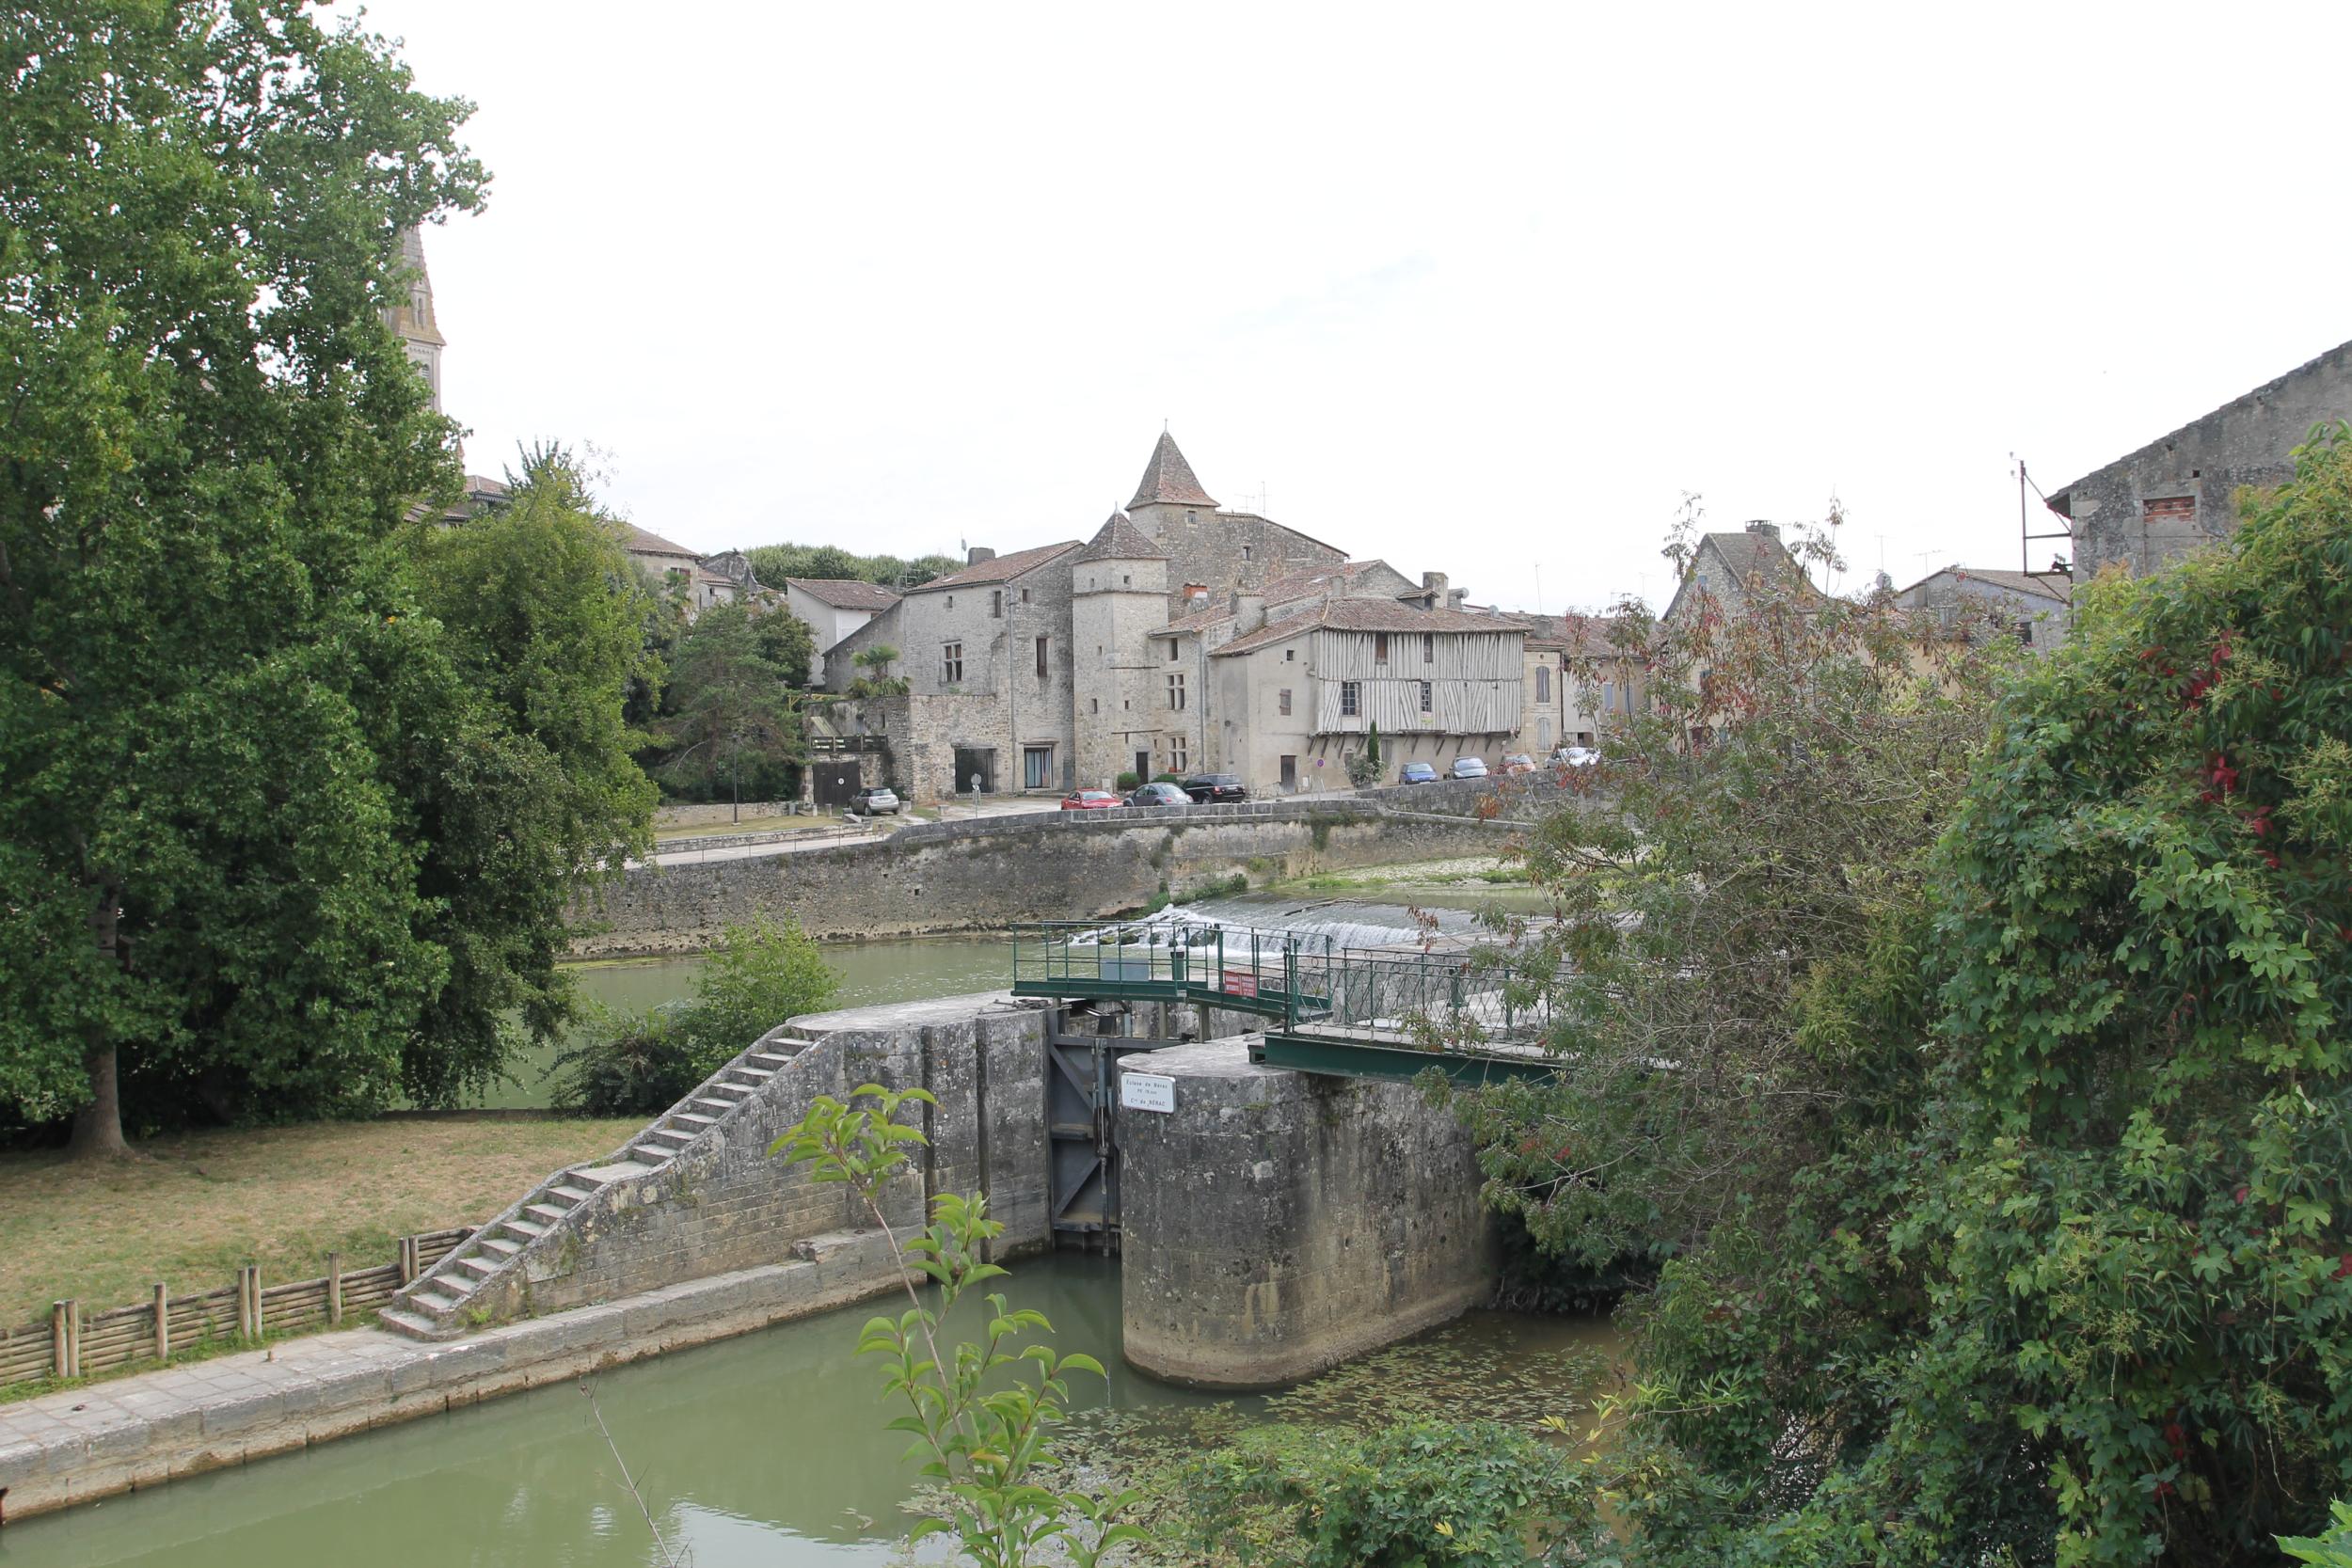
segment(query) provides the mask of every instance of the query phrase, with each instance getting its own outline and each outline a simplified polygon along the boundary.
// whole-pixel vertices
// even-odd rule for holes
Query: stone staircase
[[[760,1037],[607,1159],[556,1171],[409,1284],[378,1314],[385,1326],[416,1338],[440,1340],[516,1315],[525,1303],[531,1266],[558,1258],[566,1237],[583,1221],[612,1209],[612,1196],[633,1180],[659,1173],[718,1133],[793,1059],[818,1043],[787,1025]]]

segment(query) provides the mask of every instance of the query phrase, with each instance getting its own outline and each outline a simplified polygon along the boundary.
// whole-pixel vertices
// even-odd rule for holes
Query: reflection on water
[[[341,1568],[454,1568],[499,1564],[644,1568],[656,1560],[644,1525],[576,1386],[555,1386],[0,1529],[0,1565],[45,1568],[268,1568],[329,1561]],[[903,1433],[885,1432],[876,1363],[850,1360],[857,1326],[882,1304],[869,1304],[602,1373],[594,1380],[597,1403],[664,1534],[701,1568],[793,1568],[890,1561],[907,1523],[898,1507],[912,1485]],[[1412,1408],[1526,1422],[1567,1411],[1581,1353],[1612,1354],[1615,1338],[1605,1322],[1482,1313],[1270,1399],[1219,1400],[1158,1385],[1120,1364],[1117,1264],[1067,1254],[1016,1264],[1009,1294],[1052,1319],[1061,1349],[1098,1352],[1109,1380],[1073,1377],[1073,1394],[1089,1407],[1064,1436],[1065,1454],[1080,1463],[1182,1455],[1214,1429],[1263,1418],[1354,1422]]]

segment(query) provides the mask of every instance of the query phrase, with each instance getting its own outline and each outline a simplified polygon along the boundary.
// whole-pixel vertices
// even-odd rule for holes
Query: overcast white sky
[[[405,40],[421,86],[478,102],[469,138],[496,177],[488,212],[427,232],[451,413],[470,426],[469,467],[498,473],[520,437],[596,442],[612,454],[612,499],[639,524],[705,550],[793,539],[906,555],[1086,537],[1131,494],[1165,419],[1212,495],[1412,573],[1445,569],[1478,600],[1550,610],[1671,586],[1658,549],[1684,491],[1700,492],[1713,525],[1817,517],[1840,498],[1851,576],[2019,562],[2014,451],[2049,491],[2352,336],[2352,205],[2342,199],[2350,6],[1734,7],[646,5],[473,0],[375,0],[368,24]]]

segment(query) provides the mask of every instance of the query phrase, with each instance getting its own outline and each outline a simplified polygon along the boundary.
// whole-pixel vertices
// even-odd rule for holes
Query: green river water
[[[484,1568],[496,1564],[644,1568],[660,1560],[582,1393],[567,1384],[0,1528],[0,1568],[92,1568],[121,1563],[177,1568]],[[899,1561],[912,1470],[876,1397],[877,1370],[850,1360],[857,1326],[875,1308],[862,1306],[598,1374],[596,1402],[666,1536],[700,1568],[790,1568]],[[1152,1382],[1120,1362],[1120,1279],[1115,1260],[1061,1254],[1017,1264],[1009,1293],[1052,1319],[1060,1349],[1094,1351],[1110,1370],[1106,1385],[1077,1379],[1084,1405],[1063,1442],[1074,1461],[1120,1472],[1191,1451],[1234,1422],[1275,1418],[1356,1423],[1417,1409],[1527,1421],[1568,1411],[1574,1391],[1617,1344],[1606,1321],[1482,1313],[1270,1399],[1218,1400]],[[1004,938],[937,937],[829,946],[843,1006],[1000,989],[1009,979]],[[582,990],[613,1009],[637,1010],[686,994],[699,958],[584,967]],[[1485,895],[1430,888],[1389,895],[1390,905],[1459,909],[1494,902]],[[1256,895],[1233,902],[1232,919],[1292,915],[1315,898]],[[544,1104],[544,1061],[490,1104]]]
[[[337,1568],[644,1568],[658,1561],[646,1527],[577,1386],[562,1384],[0,1528],[0,1563],[9,1568],[286,1568],[330,1562]],[[876,1307],[860,1306],[597,1374],[595,1402],[666,1537],[691,1550],[695,1568],[824,1568],[897,1561],[912,1473],[878,1396],[878,1368],[850,1359],[857,1327]],[[1090,1469],[1137,1456],[1183,1455],[1205,1441],[1199,1433],[1267,1418],[1350,1422],[1415,1408],[1530,1421],[1571,1409],[1570,1395],[1616,1344],[1605,1320],[1480,1313],[1276,1397],[1220,1400],[1155,1383],[1119,1363],[1119,1266],[1109,1259],[1060,1255],[1016,1263],[1008,1293],[1051,1318],[1061,1348],[1096,1351],[1108,1368],[1107,1383],[1073,1378],[1085,1406],[1063,1434],[1063,1451]]]

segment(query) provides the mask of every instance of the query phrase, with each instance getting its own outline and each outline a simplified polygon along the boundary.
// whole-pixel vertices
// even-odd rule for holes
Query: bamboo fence
[[[343,1270],[338,1255],[329,1254],[329,1274],[319,1278],[264,1286],[257,1265],[243,1265],[230,1285],[195,1294],[172,1295],[164,1282],[155,1283],[150,1300],[87,1314],[72,1299],[55,1302],[47,1319],[0,1333],[0,1388],[30,1381],[86,1377],[143,1362],[161,1364],[200,1346],[258,1343],[265,1335],[297,1334],[338,1325],[386,1306],[396,1291],[462,1243],[476,1227],[464,1227],[400,1238],[396,1260],[358,1270]]]

